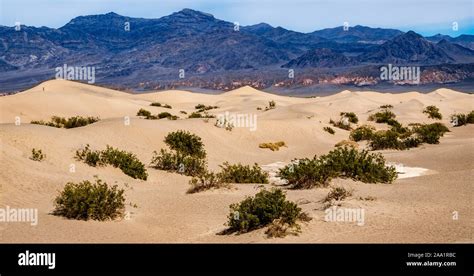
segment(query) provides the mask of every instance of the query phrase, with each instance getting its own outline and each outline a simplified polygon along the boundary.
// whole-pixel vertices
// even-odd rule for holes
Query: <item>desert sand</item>
[[[449,115],[458,112],[466,113],[474,109],[474,96],[442,88],[427,94],[414,92],[398,94],[344,91],[328,97],[304,98],[277,96],[246,87],[218,95],[207,95],[181,91],[168,91],[134,95],[100,87],[62,80],[52,80],[15,95],[0,97],[0,208],[38,208],[39,216],[37,226],[19,222],[0,223],[0,243],[7,243],[224,243],[404,243],[427,242],[462,243],[473,242],[474,125],[452,128],[449,123]],[[163,140],[168,132],[183,129],[195,133],[203,139],[208,156],[209,169],[216,169],[223,162],[250,164],[256,163],[268,169],[289,162],[295,158],[309,157],[329,152],[337,142],[348,138],[350,132],[335,128],[335,136],[323,131],[330,118],[338,119],[341,111],[354,112],[359,116],[360,124],[366,123],[369,114],[383,104],[391,104],[398,120],[403,124],[436,122],[421,112],[428,105],[437,105],[444,117],[442,121],[452,130],[443,137],[438,145],[426,145],[406,151],[386,150],[380,151],[388,161],[413,168],[410,177],[400,177],[392,184],[368,184],[340,179],[332,180],[331,185],[345,185],[354,189],[354,196],[343,202],[342,207],[365,209],[365,224],[360,226],[350,222],[325,222],[321,201],[330,188],[317,188],[309,190],[287,190],[287,197],[295,202],[312,217],[311,221],[303,224],[301,235],[282,238],[267,238],[263,229],[240,235],[217,235],[225,226],[230,205],[258,192],[257,184],[235,184],[232,189],[211,190],[195,194],[186,194],[190,177],[149,168],[147,181],[135,180],[110,166],[95,168],[74,160],[75,151],[87,144],[97,150],[109,145],[135,153],[143,163],[149,164],[153,151],[166,147]],[[116,184],[126,189],[127,203],[137,204],[137,208],[127,205],[128,219],[104,222],[70,220],[51,215],[53,200],[66,183],[92,179],[95,174],[110,184]],[[258,114],[257,131],[237,127],[230,131],[214,126],[215,119],[186,119],[181,110],[192,113],[196,104],[215,105],[220,107],[208,112],[216,115],[224,112]],[[78,128],[66,129],[30,124],[31,120],[48,120],[53,115],[66,117],[77,116],[100,116],[100,122]],[[135,116],[140,107],[149,110],[154,114],[165,111],[181,117],[177,120],[146,120]],[[287,146],[275,151],[258,148],[259,143],[285,141]],[[41,148],[46,155],[45,161],[36,162],[29,159],[32,148]],[[272,100],[276,102],[276,108],[268,111],[256,110]],[[171,105],[172,109],[148,106],[154,101]],[[124,116],[130,116],[130,125],[124,125]],[[376,197],[373,201],[359,200],[366,196]],[[69,172],[69,164],[75,164],[76,172]],[[385,125],[369,122],[382,130]],[[458,220],[453,219],[453,211],[459,212]],[[15,117],[19,117],[22,123],[15,126]]]

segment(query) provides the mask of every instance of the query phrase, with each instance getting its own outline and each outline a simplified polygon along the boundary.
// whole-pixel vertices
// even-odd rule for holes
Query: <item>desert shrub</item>
[[[136,156],[135,154],[114,148],[108,145],[105,150],[101,152],[101,158],[104,162],[122,170],[126,175],[130,176],[135,179],[139,179],[146,180],[148,175],[146,171],[145,166]]]
[[[286,200],[286,195],[281,189],[273,189],[269,191],[263,189],[253,197],[248,197],[241,202],[230,205],[230,212],[227,224],[232,232],[244,233],[267,226],[276,220],[281,220],[282,223],[286,223],[291,226],[295,226],[303,213],[296,203]]]
[[[408,137],[402,141],[403,145],[404,148],[406,149],[418,147],[423,142],[417,137]]]
[[[206,154],[203,144],[200,137],[187,131],[179,130],[170,133],[166,136],[164,141],[171,149],[183,154],[186,155],[197,156],[195,157],[205,158]]]
[[[123,189],[118,189],[116,185],[110,187],[100,179],[96,178],[95,183],[86,180],[76,184],[71,182],[67,183],[64,188],[55,199],[54,202],[55,208],[53,212],[54,215],[63,216],[70,219],[87,220],[92,219],[101,221],[110,219],[112,220],[123,215],[125,199]]]
[[[282,147],[286,146],[285,142],[283,141],[278,141],[280,142],[270,143],[272,142],[267,143],[263,143],[259,144],[259,148],[267,148],[273,151],[278,151],[280,147]]]
[[[167,118],[171,118],[173,115],[168,112],[162,112],[160,113],[156,116],[160,119]]]
[[[86,126],[86,125],[94,123],[100,120],[98,117],[86,117],[78,116],[66,118],[56,116],[52,116],[50,122],[45,122],[41,120],[39,121],[33,121],[29,122],[32,124],[36,124],[49,126],[59,128],[66,128],[66,129],[79,127]]]
[[[203,144],[200,137],[187,131],[179,130],[168,134],[165,138],[164,142],[168,145],[173,152],[161,149],[159,153],[155,151],[151,163],[151,165],[155,168],[168,171],[176,172],[184,174],[188,176],[196,176],[205,173],[206,169],[206,163],[205,159],[206,155]]]
[[[218,175],[223,182],[228,183],[264,183],[262,184],[268,183],[268,173],[262,170],[256,163],[251,167],[248,165],[237,164],[231,165],[227,162],[224,162],[221,166],[220,164],[221,171]]]
[[[372,136],[370,140],[369,145],[372,150],[394,149],[398,149],[400,150],[405,149],[405,146],[403,142],[399,139],[399,135],[396,131],[390,130],[382,130],[375,132]]]
[[[311,159],[305,158],[299,160],[297,164],[290,164],[279,170],[278,176],[288,181],[288,184],[295,188],[311,188],[317,186],[326,186],[331,178],[339,177],[344,178],[349,178],[367,183],[390,183],[395,179],[397,175],[394,167],[385,167],[385,160],[381,154],[369,153],[367,150],[359,151],[353,148],[345,147],[339,147],[318,158],[316,156]]]
[[[168,105],[170,104],[167,104],[163,105],[163,109],[164,108],[172,109],[172,106]]]
[[[163,105],[161,103],[157,102],[153,102],[149,105],[152,106],[160,107]]]
[[[333,135],[335,134],[334,128],[333,130],[331,127],[324,127],[323,130]]]
[[[160,153],[154,151],[154,156],[152,157],[151,166],[157,169],[180,173],[189,176],[197,176],[204,173],[206,170],[206,162],[204,158],[199,157],[190,155],[186,155],[182,153],[178,152],[170,152],[164,149],[160,149]]]
[[[375,129],[375,127],[368,125],[363,125],[351,131],[350,135],[350,139],[354,141],[370,140],[372,137],[374,133]]]
[[[445,134],[443,133],[449,132],[449,130],[444,124],[440,123],[434,123],[430,124],[424,124],[419,126],[415,126],[412,130],[416,133],[417,137],[421,142],[431,144],[438,144],[439,142],[440,137],[441,137]]]
[[[337,187],[332,187],[330,191],[327,195],[323,200],[323,202],[341,201],[348,197],[352,196],[353,192],[341,186]]]
[[[342,112],[341,111],[340,116],[348,119],[350,123],[352,123],[357,124],[359,120],[357,116],[354,112]]]
[[[46,157],[45,154],[43,154],[41,149],[37,150],[34,147],[32,150],[32,154],[30,158],[32,160],[37,161],[41,161]]]
[[[187,112],[185,111],[180,111],[181,114],[187,115]]]
[[[135,179],[139,179],[146,180],[148,175],[144,164],[132,153],[124,151],[111,147],[107,145],[106,149],[102,151],[91,151],[88,143],[85,148],[77,150],[75,156],[77,160],[82,161],[91,166],[100,166],[108,164],[118,168],[127,175]]]
[[[471,113],[465,114],[455,114],[451,115],[451,121],[454,127],[462,126],[465,125],[470,124],[474,124],[474,111],[469,112]]]
[[[268,108],[270,109],[274,109],[276,106],[276,105],[275,101],[272,100],[270,101],[269,102]]]
[[[207,111],[212,109],[216,109],[219,107],[217,106],[207,106],[203,104],[199,104],[195,106],[195,109],[199,110],[196,112],[202,112]]]
[[[389,105],[382,105],[378,108],[385,109],[389,109],[393,108],[393,105],[387,104]]]
[[[200,113],[195,112],[191,113],[188,117],[189,118],[203,118],[203,115]]]
[[[369,116],[368,119],[370,121],[374,121],[377,123],[385,123],[389,122],[390,119],[395,119],[396,115],[391,111],[386,109],[385,110],[378,112]]]
[[[469,124],[474,124],[474,110],[472,111],[466,115],[466,123]]]
[[[142,108],[137,112],[137,116],[142,116],[147,118],[151,116],[152,115],[151,112]]]
[[[423,113],[427,114],[429,118],[433,119],[437,119],[441,120],[442,119],[442,115],[439,111],[439,108],[433,105],[429,105],[431,106],[427,106],[423,111]]]
[[[104,163],[101,158],[101,152],[99,151],[92,151],[89,144],[88,144],[82,149],[80,149],[76,150],[76,154],[75,158],[80,161],[83,161],[90,166],[99,166],[104,165]]]
[[[337,122],[331,119],[330,119],[329,123],[336,127],[337,127],[344,130],[351,130],[351,127],[349,122],[347,120],[347,122],[343,119],[342,119],[338,121]]]
[[[350,140],[343,140],[335,144],[335,147],[343,147],[348,146],[356,149],[360,146],[355,142]]]
[[[214,174],[216,173],[206,171],[206,172],[202,173],[197,176],[192,178],[188,183],[192,186],[188,189],[187,193],[195,193],[211,189],[216,189],[229,186],[227,185],[229,184],[222,182],[222,181],[219,175],[220,174]]]

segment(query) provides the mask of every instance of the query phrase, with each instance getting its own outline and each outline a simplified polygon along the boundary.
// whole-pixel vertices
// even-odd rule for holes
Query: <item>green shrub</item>
[[[286,195],[281,189],[273,189],[270,191],[262,190],[253,197],[248,197],[239,203],[233,204],[230,205],[230,212],[227,224],[231,232],[245,233],[257,229],[262,228],[270,224],[276,220],[280,220],[294,227],[303,214],[300,208],[293,202],[286,200]]]
[[[116,149],[107,145],[106,150],[100,151],[91,151],[88,143],[84,149],[80,149],[76,151],[76,160],[82,161],[91,166],[102,166],[108,164],[120,169],[127,175],[135,179],[139,179],[146,180],[148,175],[145,168],[145,165],[132,153]]]
[[[359,141],[366,140],[370,140],[372,137],[375,131],[375,127],[368,125],[363,125],[351,131],[350,135],[350,139],[357,142]]]
[[[451,115],[451,121],[454,127],[462,126],[465,125],[470,124],[474,124],[474,111],[469,112],[471,113],[465,114],[455,114]]]
[[[168,134],[165,138],[164,142],[168,145],[173,152],[169,152],[163,149],[160,150],[160,154],[155,151],[151,163],[151,165],[155,168],[163,170],[181,173],[190,176],[197,176],[206,172],[206,163],[205,159],[206,155],[203,144],[200,137],[196,135],[186,131],[179,130]]]
[[[90,219],[104,221],[102,220],[114,219],[123,216],[125,199],[123,189],[117,189],[117,185],[110,187],[106,183],[97,178],[94,184],[87,180],[77,184],[70,182],[66,184],[63,190],[55,199],[54,202],[55,208],[53,212],[54,215],[63,216],[70,219],[86,220]]]
[[[199,104],[195,106],[195,109],[197,109],[199,113],[202,112],[207,111],[212,109],[216,109],[219,107],[217,106],[206,106],[202,104]]]
[[[157,102],[153,102],[149,105],[152,106],[161,107],[162,106],[161,103]]]
[[[262,184],[268,183],[268,173],[262,170],[256,163],[251,167],[248,165],[237,164],[231,165],[227,162],[225,162],[219,167],[223,170],[218,174],[221,180],[226,183],[264,183]]]
[[[148,175],[146,171],[145,166],[136,156],[135,154],[121,150],[117,149],[107,145],[106,150],[101,152],[101,158],[104,162],[122,170],[126,175],[130,176],[135,179],[139,179],[146,180]]]
[[[331,127],[324,127],[323,130],[333,135],[335,134],[334,128],[333,130]]]
[[[180,111],[181,114],[187,115],[187,112],[185,111]]]
[[[389,105],[382,105],[378,108],[385,109],[389,109],[393,108],[393,105],[387,104]]]
[[[41,149],[37,150],[34,147],[32,150],[32,157],[31,155],[30,159],[36,161],[41,161],[46,157],[45,154],[43,154]]]
[[[447,132],[449,132],[449,130],[444,124],[440,123],[434,123],[430,124],[425,124],[418,126],[414,127],[413,131],[416,133],[419,140],[424,143],[433,144],[438,144],[439,142],[440,137],[441,137]]]
[[[399,139],[399,133],[395,131],[391,130],[381,130],[374,133],[371,138],[369,145],[372,150],[395,149],[402,150],[406,148],[404,143]]]
[[[152,116],[151,112],[142,108],[137,112],[137,116],[142,116],[147,118],[151,116]]]
[[[297,189],[306,188],[311,188],[317,186],[327,186],[331,178],[339,177],[344,178],[349,178],[367,183],[391,183],[395,179],[397,175],[394,167],[385,167],[385,160],[381,154],[369,153],[367,150],[359,151],[353,148],[345,147],[339,147],[324,155],[310,159],[306,158],[298,160],[297,164],[290,164],[279,170],[278,176],[283,179],[287,180],[288,184]]]
[[[374,121],[377,123],[387,123],[391,120],[389,119],[395,119],[396,115],[394,113],[389,110],[385,109],[385,110],[378,112],[369,116],[368,119],[370,121]]]
[[[350,123],[352,123],[357,124],[359,120],[357,116],[354,112],[342,112],[341,111],[340,116],[348,119]]]
[[[166,118],[170,118],[174,116],[168,112],[162,112],[158,114],[158,118],[161,119]]]
[[[336,122],[334,120],[330,119],[329,123],[336,127],[337,127],[344,130],[351,130],[351,127],[349,122],[347,120],[347,122],[343,119],[340,120]]]
[[[168,105],[170,104],[165,104],[163,107],[165,108],[172,109],[172,106]]]
[[[62,117],[54,116],[53,115],[50,122],[45,122],[41,120],[39,121],[33,121],[29,122],[32,124],[36,124],[49,126],[59,128],[64,128],[68,129],[73,128],[85,126],[96,122],[100,120],[98,117],[86,117],[78,116],[67,118],[67,119]]]
[[[427,106],[423,111],[423,113],[427,114],[429,118],[433,119],[437,119],[441,120],[442,119],[442,115],[439,111],[439,108],[433,105],[429,105],[431,106]]]
[[[192,178],[188,183],[192,186],[188,189],[187,193],[195,193],[203,191],[212,189],[216,189],[229,186],[227,185],[229,184],[222,182],[218,174],[211,172],[207,171],[197,176]]]
[[[160,149],[160,153],[154,151],[154,156],[152,157],[151,166],[157,169],[163,170],[167,171],[180,173],[189,176],[197,176],[205,173],[206,169],[206,163],[205,159],[200,157],[189,155],[185,155],[179,152],[170,152],[164,149]]]
[[[170,147],[170,149],[174,150],[185,155],[189,155],[194,156],[201,158],[205,158],[206,154],[203,144],[200,137],[187,131],[180,130],[173,132],[169,133],[165,138],[164,142]]]
[[[323,202],[341,201],[348,197],[352,196],[353,192],[341,186],[339,187],[332,187],[330,191],[327,195],[323,200]]]

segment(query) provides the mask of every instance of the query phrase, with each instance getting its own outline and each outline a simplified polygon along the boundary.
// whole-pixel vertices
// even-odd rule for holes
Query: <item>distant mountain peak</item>
[[[187,8],[185,8],[180,11],[174,14],[181,14],[189,16],[193,16],[206,17],[213,18],[215,17],[211,14],[195,10]]]

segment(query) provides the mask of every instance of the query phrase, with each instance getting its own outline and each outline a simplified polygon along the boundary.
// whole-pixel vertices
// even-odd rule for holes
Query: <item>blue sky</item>
[[[474,34],[474,0],[334,0],[159,0],[0,0],[0,25],[13,26],[17,21],[30,26],[36,26],[61,27],[75,16],[106,13],[112,11],[122,15],[134,17],[157,18],[185,8],[190,8],[210,13],[217,18],[232,22],[238,22],[242,25],[249,25],[263,22],[301,32],[309,32],[324,28],[340,26],[346,21],[352,26],[357,25],[364,25],[373,27],[396,28],[404,31],[413,30],[424,35],[432,35],[438,33],[448,34],[454,36],[462,34]],[[458,31],[452,30],[453,22],[458,22]]]

